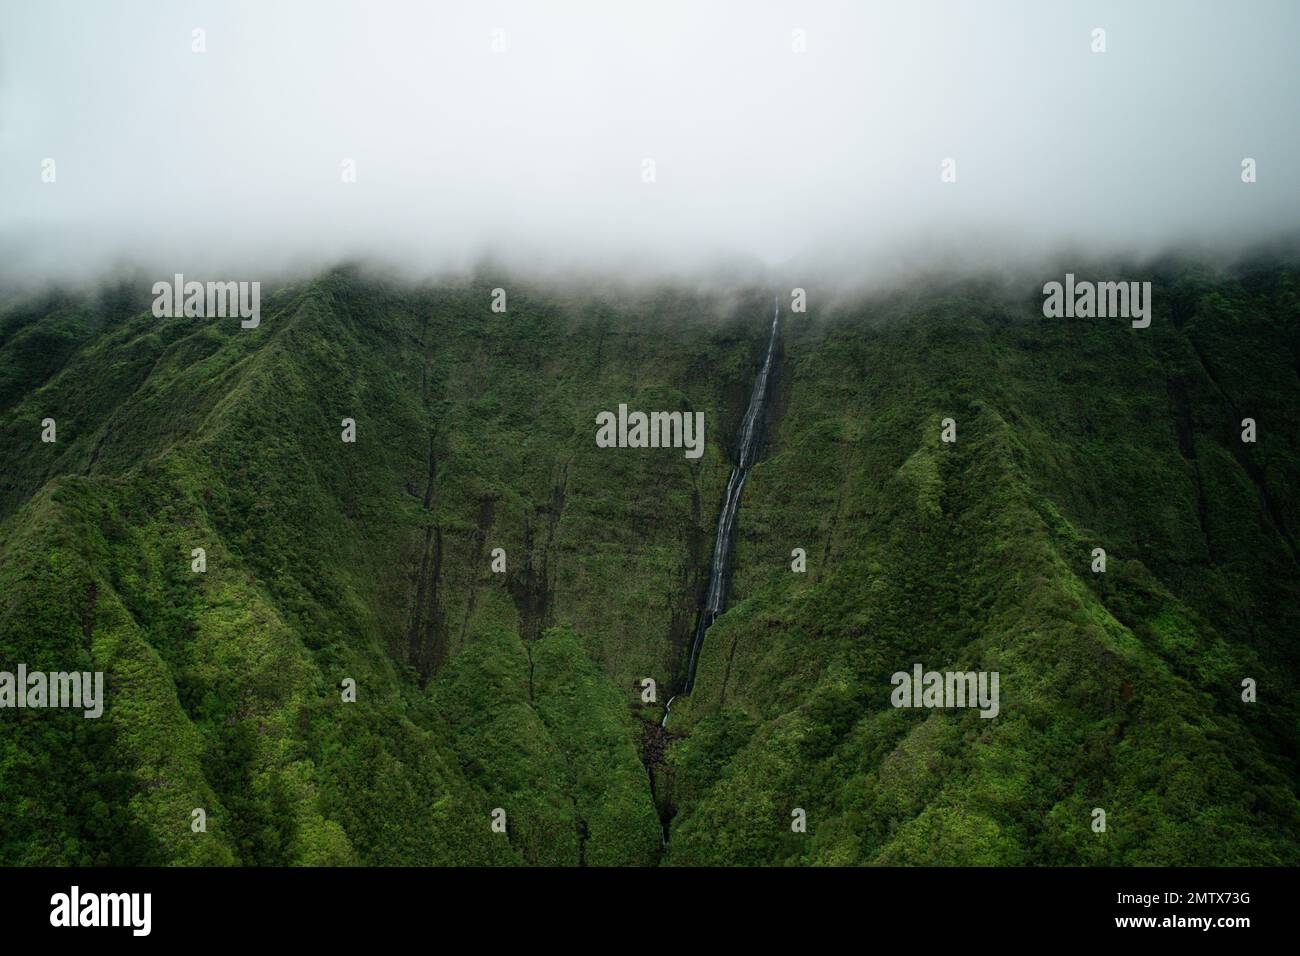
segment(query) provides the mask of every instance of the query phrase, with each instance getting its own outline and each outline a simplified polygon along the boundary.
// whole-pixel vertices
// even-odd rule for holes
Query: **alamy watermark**
[[[154,283],[151,290],[155,297],[152,308],[153,315],[158,318],[193,317],[241,317],[241,328],[255,329],[260,323],[260,281],[209,281],[205,283],[185,280],[183,274],[177,273],[170,282],[165,280]]]
[[[1132,319],[1132,328],[1145,328],[1150,325],[1152,305],[1151,282],[1124,281],[1095,283],[1088,281],[1076,281],[1073,273],[1066,273],[1065,282],[1050,281],[1044,284],[1042,291],[1045,298],[1042,309],[1044,317],[1053,318],[1069,317],[1096,318],[1118,317]]]
[[[702,456],[704,448],[705,417],[703,412],[628,412],[627,404],[619,404],[617,413],[603,410],[596,417],[596,447],[641,448],[685,448],[685,458],[697,459]]]
[[[28,672],[25,664],[19,663],[16,672],[0,671],[0,708],[63,708],[82,709],[86,718],[99,718],[103,711],[103,672]]]
[[[72,885],[69,893],[55,893],[50,900],[51,907],[50,924],[54,927],[129,927],[136,937],[148,936],[151,931],[151,893],[82,893],[77,885]]]
[[[999,672],[953,672],[923,671],[923,666],[917,662],[911,672],[895,672],[890,679],[895,688],[891,694],[891,704],[897,708],[979,708],[981,718],[994,718],[999,712]]]

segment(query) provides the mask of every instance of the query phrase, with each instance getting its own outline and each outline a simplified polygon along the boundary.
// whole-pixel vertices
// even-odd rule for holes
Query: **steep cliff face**
[[[1295,627],[1300,579],[1292,545],[1296,528],[1299,327],[1294,269],[1270,268],[1211,278],[1187,269],[1159,277],[1155,322],[1141,331],[1120,320],[1045,320],[1033,295],[1005,299],[969,288],[888,297],[787,330],[782,422],[749,485],[737,544],[735,589],[744,596],[713,628],[693,701],[680,712],[688,737],[669,753],[676,817],[669,859],[675,862],[1084,863],[1238,863],[1295,860]],[[919,664],[935,670],[1000,672],[1000,714],[890,707],[891,674]],[[796,808],[807,813],[807,836],[773,825]],[[1241,440],[1245,417],[1271,423],[1252,445]],[[1241,700],[1246,678],[1271,689],[1254,704]],[[807,574],[787,570],[796,546],[808,553]],[[1097,807],[1108,814],[1105,834],[1091,830]],[[955,443],[941,441],[945,418],[955,422]],[[1096,547],[1106,550],[1105,573],[1094,573]]]
[[[0,314],[0,669],[104,670],[107,706],[99,721],[58,710],[0,710],[0,846],[3,862],[453,863],[1296,862],[1295,757],[1300,448],[1296,266],[1272,262],[1225,276],[1173,265],[1157,279],[1154,323],[1043,319],[1037,293],[981,283],[901,292],[786,316],[762,459],[750,470],[738,516],[729,607],[708,630],[691,694],[674,702],[669,733],[656,733],[666,693],[647,703],[646,677],[661,690],[681,685],[734,443],[767,342],[772,304],[766,290],[717,297],[670,288],[605,294],[546,291],[497,277],[412,289],[343,269],[266,294],[258,329],[227,320],[157,319],[128,290],[11,301]],[[1000,715],[890,707],[891,675],[914,666],[1000,672]],[[596,447],[596,416],[619,407],[705,413],[706,450]],[[1257,421],[1258,441],[1242,444],[1240,419]],[[490,310],[496,286],[509,290],[506,313]],[[1096,807],[1108,812],[1104,835],[1089,827]],[[1260,688],[1256,704],[1240,699],[1246,677]],[[57,441],[41,442],[43,419],[57,421]],[[1096,547],[1107,551],[1106,573],[1091,572]],[[193,809],[205,809],[207,832],[191,829]]]

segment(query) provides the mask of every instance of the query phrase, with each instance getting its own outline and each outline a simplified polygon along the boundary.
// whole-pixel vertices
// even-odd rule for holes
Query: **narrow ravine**
[[[708,590],[700,611],[689,658],[686,680],[680,693],[690,693],[693,687],[698,657],[706,631],[724,608],[727,586],[730,578],[732,546],[737,511],[744,485],[761,445],[763,428],[779,327],[779,301],[774,295],[774,310],[767,348],[738,435],[737,459],[729,477],[719,515],[711,558]],[[667,727],[674,695],[667,701],[661,727]]]

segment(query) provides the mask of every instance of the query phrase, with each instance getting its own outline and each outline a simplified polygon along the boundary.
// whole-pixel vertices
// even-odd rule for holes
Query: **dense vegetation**
[[[1155,265],[1155,319],[1148,330],[1119,319],[1043,319],[1039,278],[1027,282],[948,281],[831,303],[811,288],[809,313],[787,315],[765,458],[752,470],[741,507],[730,608],[707,633],[693,695],[675,700],[667,733],[658,728],[664,702],[681,684],[733,439],[766,338],[770,292],[530,287],[493,274],[417,287],[347,268],[267,292],[259,329],[242,330],[237,319],[154,319],[140,285],[9,297],[0,307],[0,670],[104,670],[108,691],[102,719],[60,710],[0,710],[0,862],[11,864],[859,864],[1220,864],[1300,862],[1297,744],[1300,607],[1300,265],[1272,257],[1225,273],[1180,260]],[[1000,672],[1001,713],[891,708],[889,676],[912,666]],[[706,454],[696,462],[674,449],[597,449],[594,416],[617,407],[705,412]],[[495,286],[509,290],[506,313],[490,310]],[[1257,420],[1258,442],[1240,441],[1244,417]],[[941,419],[956,420],[957,442],[940,441]],[[807,551],[807,573],[791,572],[792,549]],[[57,442],[40,441],[44,418],[56,419]],[[191,571],[192,549],[206,549],[207,571]],[[1106,573],[1090,570],[1095,547],[1107,551]],[[341,441],[343,418],[356,420],[356,443]],[[1243,678],[1257,682],[1258,702],[1242,701]],[[206,810],[206,833],[191,830],[193,809]]]

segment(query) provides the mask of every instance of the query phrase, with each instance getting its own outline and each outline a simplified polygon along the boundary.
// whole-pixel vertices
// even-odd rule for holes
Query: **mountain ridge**
[[[1042,320],[1036,293],[973,282],[871,295],[784,321],[765,457],[753,467],[739,512],[732,597],[704,643],[694,693],[675,702],[669,734],[649,745],[669,687],[679,680],[707,576],[707,551],[736,430],[766,338],[765,294],[654,288],[586,299],[487,276],[455,285],[401,286],[345,267],[274,291],[255,330],[231,320],[153,319],[119,289],[94,299],[40,297],[0,305],[0,648],[5,662],[107,670],[108,703],[102,723],[63,713],[6,713],[0,726],[0,783],[23,800],[0,815],[5,862],[583,864],[1294,863],[1297,858],[1295,627],[1298,450],[1296,262],[1287,260],[1218,276],[1184,263],[1157,275],[1152,329],[1094,320]],[[889,674],[914,665],[1001,670],[1001,715],[889,708]],[[596,449],[594,416],[619,405],[704,411],[708,438],[699,463],[674,450]],[[1234,447],[1230,418],[1253,411],[1261,424],[1256,446]],[[1241,678],[1259,680],[1260,703],[1240,701]],[[493,287],[509,289],[507,313],[489,311]],[[38,442],[44,416],[59,423],[55,445]],[[341,419],[356,419],[357,443],[339,441]],[[191,572],[191,548],[207,549],[208,571]],[[793,548],[807,550],[807,573],[790,572]],[[1105,574],[1088,569],[1096,546],[1108,550]],[[942,418],[956,419],[957,442],[940,441]],[[340,681],[357,680],[357,703],[342,702]],[[1107,832],[1091,831],[1094,807],[1107,809]],[[191,830],[192,809],[206,809],[208,832]],[[492,548],[505,549],[505,574],[489,569]],[[795,808],[808,815],[807,834],[790,829]],[[647,676],[662,696],[642,701]]]

